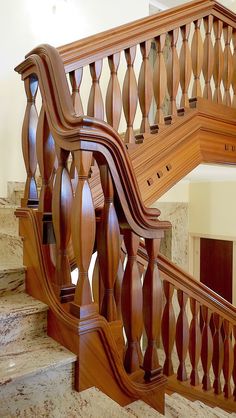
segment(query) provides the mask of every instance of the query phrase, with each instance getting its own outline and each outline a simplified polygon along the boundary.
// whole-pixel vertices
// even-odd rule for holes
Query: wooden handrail
[[[182,26],[211,14],[234,28],[236,27],[235,14],[221,4],[213,0],[196,0],[163,12],[120,26],[66,45],[59,47],[58,50],[63,61],[66,72],[72,71],[77,68],[82,67],[100,59],[145,41],[145,40],[154,38],[164,32],[166,32]]]
[[[42,45],[35,50],[33,54],[15,69],[20,73],[29,75],[29,71],[33,74],[37,74],[50,129],[56,142],[58,141],[58,145],[69,151],[73,151],[79,149],[102,154],[107,161],[116,185],[117,192],[121,198],[122,189],[127,200],[122,204],[124,212],[138,234],[149,237],[150,232],[149,228],[156,230],[171,227],[168,222],[155,221],[160,212],[158,210],[145,207],[142,201],[136,179],[124,144],[117,132],[105,122],[85,116],[77,117],[72,107],[65,75],[60,57],[56,49],[48,45]],[[48,70],[50,74],[48,77]]]
[[[161,273],[162,277],[170,282],[176,288],[182,290],[192,297],[197,301],[203,304],[213,311],[221,315],[225,319],[230,320],[232,324],[236,325],[236,308],[230,303],[218,294],[183,270],[168,259],[168,258],[161,254],[158,254],[158,266]],[[142,260],[146,263],[148,259],[145,247],[141,242],[139,249],[138,254]]]

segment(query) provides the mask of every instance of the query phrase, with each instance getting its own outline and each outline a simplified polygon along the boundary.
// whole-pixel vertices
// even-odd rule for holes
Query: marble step
[[[23,248],[22,241],[20,237],[15,235],[0,233],[0,265],[7,264],[9,264],[17,266],[22,266],[23,260]]]
[[[125,407],[126,411],[128,411],[129,412],[131,417],[140,418],[154,418],[163,417],[163,415],[157,411],[155,410],[147,404],[140,400],[138,400]]]
[[[33,340],[37,337],[42,336],[46,333],[47,319],[47,314],[48,306],[24,293],[18,293],[10,295],[3,295],[0,299],[0,355],[12,353],[15,355],[22,352],[28,344],[31,345]],[[1,362],[1,356],[0,358],[0,364]]]
[[[194,417],[205,418],[207,413],[208,418],[223,418],[223,416],[229,416],[231,415],[226,412],[221,410],[217,411],[201,402],[197,401],[192,402],[187,399],[176,393],[175,393],[171,395],[171,402],[172,406],[183,409],[183,411],[189,411],[189,416]],[[222,415],[225,414],[227,415]]]
[[[46,336],[38,338],[34,338],[18,351],[14,353],[2,354],[0,357],[0,417],[16,417],[25,415],[20,415],[23,410],[28,408],[30,410],[41,406],[46,407],[46,405],[57,401],[67,391],[72,391],[72,386],[74,371],[74,363],[76,359],[75,355],[71,353],[49,337]],[[31,410],[32,416],[39,417],[46,415],[33,414]]]
[[[25,268],[23,267],[18,267],[11,264],[10,264],[4,263],[6,264],[0,264],[0,297],[11,294],[17,294],[24,291],[25,289]]]
[[[18,220],[15,215],[16,206],[14,205],[0,205],[0,229],[1,233],[9,234],[10,235],[14,235],[18,236],[18,230],[19,224]]]

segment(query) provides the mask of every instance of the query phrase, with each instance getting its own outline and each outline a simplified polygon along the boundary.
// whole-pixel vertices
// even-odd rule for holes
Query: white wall
[[[25,173],[21,150],[21,129],[25,106],[25,99],[23,83],[18,74],[14,72],[13,68],[24,59],[24,55],[40,43],[47,43],[58,46],[81,38],[148,15],[148,0],[102,0],[98,1],[92,0],[8,0],[1,2],[0,27],[0,49],[1,53],[0,76],[0,147],[1,151],[0,158],[0,197],[6,196],[6,189],[7,181],[25,181]]]

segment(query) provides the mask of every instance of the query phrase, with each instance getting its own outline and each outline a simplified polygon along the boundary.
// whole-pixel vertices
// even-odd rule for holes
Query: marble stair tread
[[[15,215],[15,211],[17,207],[16,205],[9,205],[11,204],[1,205],[0,203],[0,224],[1,232],[4,233],[18,236],[19,224],[18,220]]]
[[[8,263],[14,265],[22,265],[23,255],[23,245],[22,240],[19,236],[0,232],[0,265],[2,265]]]
[[[61,390],[56,398],[46,400],[42,402],[31,404],[30,407],[17,409],[17,414],[4,415],[4,418],[15,418],[16,416],[19,418],[76,418],[133,418],[134,416],[118,404],[96,388],[92,387],[79,393],[74,390],[66,391]]]
[[[163,415],[144,402],[140,400],[133,402],[125,407],[126,410],[130,413],[132,417],[139,418],[144,418],[142,417],[149,418],[154,418],[163,417]]]
[[[170,396],[166,394],[165,397],[165,416],[168,414],[169,417],[182,418],[190,418],[188,417],[195,418],[193,417],[205,418],[205,414],[203,413],[202,413],[202,409],[198,410],[195,405],[193,408],[192,402],[187,400],[188,399],[181,397],[183,396],[178,395],[178,398],[172,395]],[[213,415],[208,414],[209,418],[213,418]]]
[[[2,354],[0,357],[0,386],[32,375],[36,375],[50,369],[56,368],[76,361],[76,356],[52,339],[45,335],[45,336],[36,338],[27,343],[25,347],[22,346],[20,351],[7,354]]]
[[[22,292],[25,290],[25,269],[23,266],[19,266],[6,262],[1,264],[0,265],[0,297],[4,296],[2,295],[14,294]]]
[[[187,398],[183,397],[177,393],[171,394],[171,398],[180,403],[181,403],[186,406],[190,410],[192,414],[196,414],[192,416],[206,417],[205,416],[207,412],[208,417],[211,418],[216,418],[218,417],[223,418],[223,415],[217,415],[217,412],[212,408],[201,402],[202,403],[196,403],[198,402],[188,400]],[[230,416],[228,415],[226,411],[226,416]]]
[[[221,418],[228,417],[232,417],[232,414],[220,409],[221,408],[214,408],[209,406],[198,400],[197,400],[193,402],[198,407],[202,414],[207,414],[207,417],[211,417],[212,416],[215,418]],[[215,415],[210,415],[213,414]]]
[[[40,301],[35,299],[27,294],[22,292],[23,293],[19,293],[7,295],[3,295],[0,299],[0,320],[11,318],[17,316],[21,316],[38,313],[39,312],[45,311],[48,309],[47,305]]]

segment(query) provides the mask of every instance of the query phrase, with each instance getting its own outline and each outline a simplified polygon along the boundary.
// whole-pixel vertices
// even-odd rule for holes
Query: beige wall
[[[231,181],[227,182],[213,182],[191,183],[189,187],[189,232],[192,234],[201,234],[218,236],[223,238],[226,237],[236,237],[236,182]]]
[[[21,152],[21,129],[25,106],[25,100],[23,84],[20,80],[20,76],[13,71],[14,67],[23,60],[25,54],[40,43],[48,43],[57,46],[133,20],[148,15],[148,0],[122,0],[116,1],[106,0],[95,1],[91,0],[8,0],[1,2],[0,27],[0,48],[1,54],[0,77],[0,147],[1,151],[0,160],[0,197],[5,195],[7,181],[25,181],[25,172]]]

